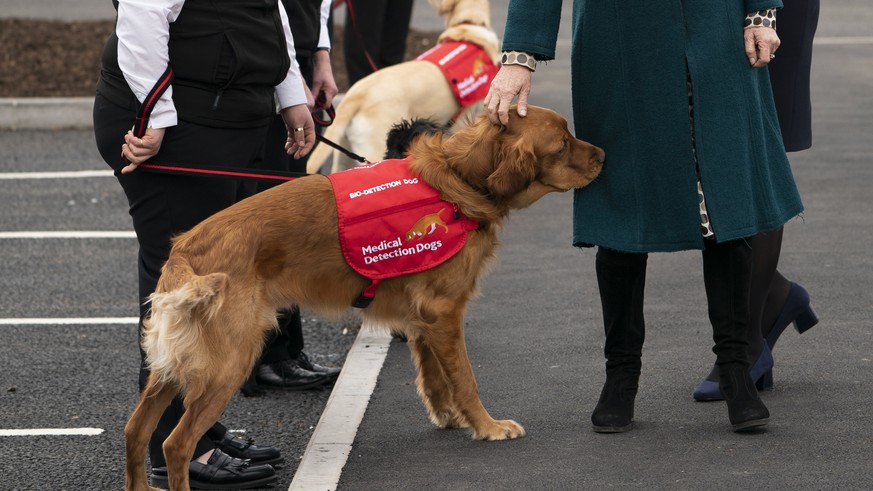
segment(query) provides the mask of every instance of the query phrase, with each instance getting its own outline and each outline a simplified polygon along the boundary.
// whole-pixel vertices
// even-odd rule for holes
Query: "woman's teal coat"
[[[717,241],[728,241],[779,227],[803,209],[781,140],[767,70],[752,68],[744,52],[743,23],[747,12],[781,6],[780,0],[577,0],[573,2],[572,63],[572,102],[577,136],[606,150],[606,163],[600,179],[574,194],[574,244],[599,245],[627,252],[652,252],[702,248],[696,169],[693,160],[687,84],[689,73],[693,88],[694,138],[702,187]],[[503,49],[525,51],[542,60],[553,60],[561,9],[561,0],[510,0]]]

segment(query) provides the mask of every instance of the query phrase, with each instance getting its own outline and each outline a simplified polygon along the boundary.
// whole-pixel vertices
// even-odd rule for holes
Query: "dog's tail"
[[[198,379],[196,373],[211,368],[206,366],[197,366],[196,361],[205,358],[191,355],[204,348],[203,333],[205,326],[216,316],[224,301],[229,279],[225,273],[216,273],[200,276],[195,273],[186,259],[173,256],[163,267],[157,290],[149,298],[152,313],[144,322],[142,346],[146,354],[146,360],[153,377],[157,377],[161,384],[173,384],[186,391],[190,381]]]
[[[326,129],[322,136],[324,138],[339,145],[346,147],[349,145],[346,135],[346,131],[351,121],[353,115],[357,113],[359,109],[359,105],[356,101],[357,98],[349,98],[347,93],[346,96],[336,109],[335,116],[331,124]],[[306,172],[310,174],[317,173],[323,166],[329,157],[334,153],[334,149],[322,141],[321,143],[315,146],[307,161]]]

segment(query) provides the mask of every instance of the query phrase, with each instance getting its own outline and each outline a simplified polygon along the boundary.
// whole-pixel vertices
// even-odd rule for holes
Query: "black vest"
[[[289,19],[291,32],[293,33],[294,43],[298,57],[311,57],[317,48],[320,34],[321,18],[321,0],[283,0]]]
[[[274,87],[285,78],[290,64],[281,23],[277,0],[186,0],[177,20],[170,24],[169,57],[175,76],[173,83],[173,99],[180,120],[213,127],[253,127],[267,125],[275,114]],[[128,106],[133,95],[123,77],[117,61],[117,37],[113,33],[104,48],[101,73],[98,90],[116,103]]]

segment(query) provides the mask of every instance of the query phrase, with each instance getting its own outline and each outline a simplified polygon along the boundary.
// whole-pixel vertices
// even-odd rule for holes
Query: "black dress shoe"
[[[213,490],[240,489],[248,489],[268,486],[276,483],[278,479],[272,466],[267,464],[259,465],[251,465],[249,461],[231,457],[215,448],[206,465],[195,461],[189,463],[189,481],[190,487],[195,488]],[[169,488],[167,467],[152,468],[151,485],[157,487],[165,489]]]
[[[261,384],[276,387],[280,387],[293,390],[301,390],[319,387],[331,381],[331,376],[324,373],[310,371],[300,366],[297,360],[292,359],[279,362],[260,365],[257,370],[256,380]]]
[[[253,439],[232,434],[231,432],[227,432],[221,440],[216,442],[217,448],[233,458],[250,460],[252,465],[269,464],[275,465],[283,462],[284,460],[279,450],[273,447],[254,445]]]
[[[305,352],[300,352],[296,359],[299,366],[312,372],[325,374],[331,377],[331,381],[335,381],[338,377],[341,371],[341,368],[329,367],[322,366],[312,362]]]

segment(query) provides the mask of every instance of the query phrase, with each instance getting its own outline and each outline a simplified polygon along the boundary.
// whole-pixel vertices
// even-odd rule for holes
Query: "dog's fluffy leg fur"
[[[235,392],[249,373],[262,347],[263,335],[236,337],[234,330],[265,331],[275,324],[275,307],[267,306],[263,294],[245,298],[235,298],[226,273],[196,275],[185,256],[171,258],[164,266],[157,290],[150,298],[153,313],[144,323],[143,346],[151,372],[148,384],[128,426],[139,429],[140,433],[130,432],[128,446],[129,489],[139,489],[137,475],[146,473],[135,462],[143,463],[148,439],[165,407],[176,394],[183,393],[186,412],[164,443],[163,449],[167,464],[171,489],[189,490],[187,465],[192,459],[197,440],[217,421]],[[234,305],[234,309],[222,309],[226,301]],[[259,291],[253,288],[234,291]]]
[[[150,377],[146,387],[142,392],[137,407],[125,427],[125,437],[126,455],[125,490],[134,491],[158,491],[149,485],[145,466],[148,443],[155,428],[164,411],[178,392],[177,388],[166,384],[160,385],[154,377]]]
[[[502,440],[520,437],[526,434],[522,426],[511,420],[494,420],[483,406],[479,398],[477,384],[467,354],[463,329],[466,299],[444,297],[440,299],[435,292],[431,292],[434,298],[420,305],[420,316],[415,331],[419,335],[413,335],[411,349],[413,359],[418,369],[417,388],[433,422],[442,427],[471,427],[474,438],[484,440]]]
[[[427,411],[431,421],[440,428],[466,428],[470,425],[457,410],[452,399],[452,391],[445,373],[439,361],[423,337],[416,337],[408,341],[413,363],[417,371],[416,385],[417,391]]]
[[[184,398],[185,412],[174,430],[164,442],[163,451],[167,462],[170,490],[189,490],[189,479],[188,464],[191,460],[198,440],[220,417],[239,385],[226,385],[216,379],[216,383],[206,386],[206,391],[196,398],[189,394]]]
[[[444,336],[437,342],[429,345],[434,357],[439,363],[448,381],[454,408],[441,414],[431,413],[431,419],[445,418],[450,413],[453,417],[448,421],[459,426],[468,426],[462,422],[467,422],[473,431],[473,438],[484,440],[501,440],[522,437],[525,433],[524,428],[513,420],[494,420],[483,406],[478,396],[478,388],[467,355],[466,348],[463,338],[450,340]],[[438,387],[439,383],[434,384],[432,380],[419,387],[421,393],[435,393],[434,387]],[[460,415],[456,416],[456,410]]]

